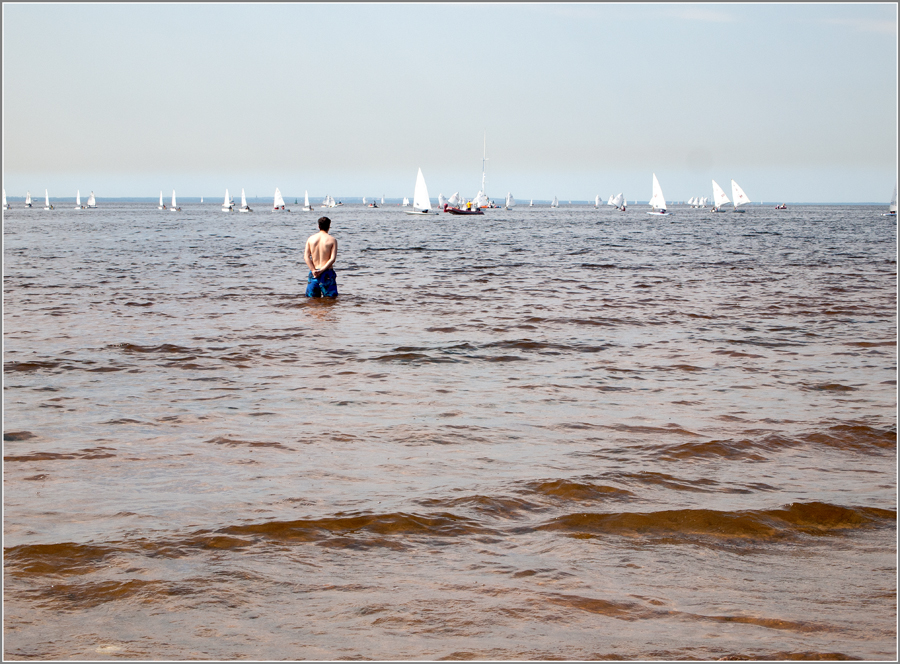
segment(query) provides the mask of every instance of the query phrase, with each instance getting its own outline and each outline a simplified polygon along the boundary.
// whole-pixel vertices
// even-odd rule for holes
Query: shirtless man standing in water
[[[336,260],[337,248],[337,241],[328,233],[331,221],[328,217],[321,217],[318,221],[319,232],[309,237],[306,243],[304,253],[304,259],[310,270],[306,292],[307,297],[327,297],[334,298],[338,296],[336,281],[336,275],[332,267]]]

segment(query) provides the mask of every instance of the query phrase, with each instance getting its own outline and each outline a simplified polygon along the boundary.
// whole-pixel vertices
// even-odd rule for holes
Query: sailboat
[[[882,214],[882,216],[890,216],[897,217],[897,196],[898,192],[897,185],[895,182],[895,186],[889,206],[888,212]],[[4,198],[4,205],[5,203],[5,196]]]
[[[486,131],[484,135],[483,158],[483,164],[481,188],[473,200],[473,207],[478,208],[491,208],[495,207],[488,197],[486,195],[486,160]]]
[[[424,177],[419,167],[415,186],[412,210],[405,210],[406,214],[429,214],[431,209],[430,199]]]
[[[321,207],[330,208],[335,207],[339,204],[336,203],[334,198],[330,195],[326,195],[326,196]]]
[[[2,191],[2,206],[4,210],[6,210],[11,209],[9,203],[8,204],[6,193],[4,188]]]
[[[442,193],[440,193],[438,197],[438,210],[442,210],[449,205],[449,200],[444,197]]]
[[[599,208],[601,204],[601,200],[599,195],[598,194],[595,198],[594,206],[596,210],[597,209]]]
[[[180,211],[180,207],[177,207],[175,190],[173,189],[171,204],[170,209],[172,211]]]
[[[385,205],[385,200],[384,195],[382,195],[381,200],[381,204],[382,206]]]
[[[534,207],[533,199],[530,199],[529,206],[530,207]]]
[[[410,204],[408,197],[404,197],[403,200],[402,206],[404,207],[408,207]]]
[[[459,196],[459,192],[455,192],[450,198],[447,202],[447,206],[455,208],[459,208],[461,201]],[[441,209],[444,209],[444,206],[441,206]]]
[[[738,208],[740,206],[749,203],[750,201],[739,185],[733,180],[731,181],[732,187],[732,191],[734,202],[734,212],[744,213],[746,211]]]
[[[32,202],[31,196],[30,195],[30,191],[27,191],[26,193],[25,208],[29,208],[33,207]]]
[[[74,209],[82,209],[81,201],[80,196],[80,190],[77,190],[76,197],[76,204]]]
[[[249,207],[246,201],[246,198],[244,189],[242,187],[242,201],[240,211],[243,212],[248,212],[253,211]]]
[[[93,191],[91,191],[91,192],[88,199],[86,207],[89,209],[93,209],[97,207],[96,202],[95,196]]]
[[[505,208],[508,210],[512,210],[516,203],[514,198],[513,197],[509,191],[506,198]]]
[[[52,205],[50,205],[49,199],[48,190],[45,189],[45,210],[50,210],[54,209]]]
[[[232,212],[234,208],[234,203],[229,194],[229,190],[226,188],[224,199],[222,207],[222,211],[228,212]]]
[[[555,195],[550,206],[552,208],[558,208],[559,206],[558,199]]]
[[[200,200],[201,205],[204,201],[203,200],[203,196],[201,194]]]
[[[158,209],[160,210],[164,210],[167,208],[166,207],[163,200],[163,194],[161,190],[160,192],[159,204]]]
[[[716,182],[715,180],[712,180],[714,206],[712,209],[713,212],[722,212],[726,211],[722,207],[727,204],[731,203],[724,191]]]
[[[653,175],[652,190],[653,191],[651,199],[649,203],[653,209],[647,214],[660,215],[669,215],[666,209],[666,202],[664,197],[658,180],[654,173]]]
[[[279,211],[277,210],[286,211],[291,211],[285,209],[285,203],[280,190],[276,188],[274,196],[273,211]]]
[[[313,209],[310,205],[309,201],[308,192],[309,191],[305,191],[305,194],[304,205],[302,209],[304,211],[312,211]]]

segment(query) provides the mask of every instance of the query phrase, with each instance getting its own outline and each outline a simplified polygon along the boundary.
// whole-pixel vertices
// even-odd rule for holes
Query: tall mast
[[[483,170],[481,190],[486,196],[485,187],[485,174],[486,152],[486,130],[484,136],[484,140],[483,163]]]

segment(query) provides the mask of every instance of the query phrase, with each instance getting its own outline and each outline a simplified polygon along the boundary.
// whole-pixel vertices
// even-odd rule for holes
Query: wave
[[[698,540],[723,540],[746,539],[760,541],[773,541],[796,538],[800,535],[818,536],[843,534],[865,528],[896,526],[896,511],[877,508],[845,507],[819,502],[806,503],[793,503],[781,509],[738,511],[721,511],[706,509],[665,510],[656,512],[580,513],[564,515],[539,526],[537,530],[560,531],[583,536],[610,535],[661,538],[670,543],[691,542]]]

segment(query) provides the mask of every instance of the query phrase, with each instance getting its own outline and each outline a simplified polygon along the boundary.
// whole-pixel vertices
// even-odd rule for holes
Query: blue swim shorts
[[[308,282],[306,292],[306,297],[328,297],[333,298],[338,296],[338,292],[336,282],[336,275],[333,269],[330,268],[320,273],[318,277],[314,277],[311,271],[308,275]]]

